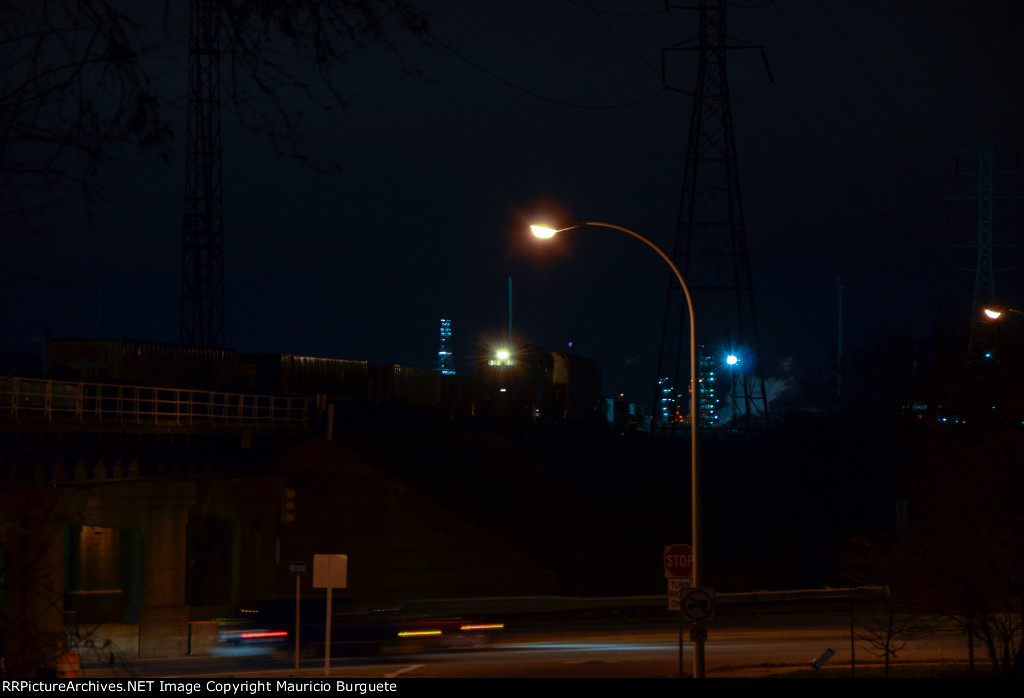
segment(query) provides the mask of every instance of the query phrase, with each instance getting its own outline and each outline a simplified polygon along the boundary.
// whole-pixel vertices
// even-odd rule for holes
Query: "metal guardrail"
[[[549,615],[606,609],[631,609],[654,608],[667,609],[667,596],[662,594],[613,597],[579,597],[539,595],[520,597],[484,597],[416,600],[400,602],[403,610],[441,615],[454,613],[467,614],[490,614],[515,613]],[[715,594],[716,604],[775,606],[784,607],[809,603],[836,604],[883,598],[887,595],[888,587],[868,586],[838,588],[737,592],[719,592]]]
[[[0,415],[7,415],[17,422],[26,417],[42,418],[49,422],[71,421],[78,423],[92,422],[144,426],[220,426],[224,427],[257,426],[304,427],[309,419],[309,400],[304,398],[266,396],[184,389],[47,380],[0,376]]]

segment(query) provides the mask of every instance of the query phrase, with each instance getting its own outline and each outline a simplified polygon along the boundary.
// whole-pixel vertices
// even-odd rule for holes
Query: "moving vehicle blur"
[[[365,656],[442,650],[476,648],[486,644],[491,634],[502,629],[504,624],[484,619],[439,615],[400,604],[379,605],[355,603],[341,599],[332,601],[331,656]],[[295,646],[296,614],[294,599],[271,599],[241,608],[236,617],[222,621],[217,637],[219,654],[263,654],[292,652]],[[310,656],[323,655],[326,636],[326,598],[302,599],[299,627],[300,654]]]

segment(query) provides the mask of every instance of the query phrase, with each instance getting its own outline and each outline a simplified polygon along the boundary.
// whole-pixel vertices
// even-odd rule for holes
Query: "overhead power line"
[[[600,105],[571,102],[539,93],[516,83],[483,66],[455,49],[432,33],[426,35],[443,49],[483,74],[515,90],[550,103],[573,108],[592,110],[609,110],[625,108],[639,104],[652,98],[663,92],[661,87],[645,95],[632,100],[620,103]]]

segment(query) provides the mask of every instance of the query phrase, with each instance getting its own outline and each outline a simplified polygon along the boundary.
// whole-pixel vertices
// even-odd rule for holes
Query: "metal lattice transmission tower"
[[[968,349],[968,360],[976,359],[979,355],[993,351],[995,324],[981,322],[981,314],[983,306],[995,304],[997,300],[994,275],[993,254],[994,144],[990,141],[984,141],[979,144],[977,151],[978,168],[976,173],[978,178],[978,186],[975,194],[950,198],[977,200],[978,210],[977,260],[975,270],[975,281]]]
[[[717,374],[731,380],[731,385],[727,382],[732,421],[723,420],[723,424],[745,428],[768,425],[768,410],[757,336],[756,318],[740,192],[726,64],[728,46],[725,0],[701,0],[698,45],[688,40],[667,50],[695,50],[699,57],[673,258],[682,271],[694,295],[701,342],[711,352],[735,354],[739,361]],[[676,420],[687,403],[688,316],[683,291],[672,277],[667,294],[658,376],[659,394],[664,398],[667,385],[674,389],[673,404],[662,401],[658,417],[663,427]]]
[[[979,144],[978,153],[978,189],[977,193],[978,207],[978,250],[969,344],[969,354],[973,354],[975,348],[982,344],[986,344],[990,338],[980,336],[992,333],[994,326],[991,322],[983,326],[980,319],[983,306],[996,303],[995,280],[994,276],[992,238],[993,225],[994,145],[990,140]]]
[[[999,305],[995,286],[994,249],[993,233],[994,203],[995,199],[1021,199],[1015,195],[998,195],[995,191],[995,174],[1015,174],[1016,167],[1006,170],[997,170],[995,166],[996,154],[995,144],[991,141],[984,141],[979,143],[976,153],[977,159],[977,171],[961,171],[958,164],[958,173],[977,175],[977,190],[972,194],[948,198],[955,200],[976,200],[978,205],[978,231],[976,244],[961,245],[961,247],[977,247],[977,259],[975,269],[975,282],[968,350],[968,361],[991,357],[996,349],[996,327],[993,323],[982,321],[982,308],[988,305]]]
[[[187,132],[185,193],[182,235],[183,250],[180,317],[180,341],[187,345],[221,347],[225,345],[224,323],[223,201],[222,180],[220,98],[219,47],[220,3],[216,0],[190,0],[189,21]]]

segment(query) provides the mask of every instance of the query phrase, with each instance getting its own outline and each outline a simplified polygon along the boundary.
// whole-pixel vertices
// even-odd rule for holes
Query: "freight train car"
[[[47,344],[47,375],[50,379],[284,396],[325,396],[329,402],[346,405],[346,419],[401,421],[424,423],[433,411],[437,419],[461,421],[472,420],[550,424],[585,423],[599,419],[600,371],[596,361],[563,352],[551,352],[534,346],[520,346],[507,358],[481,357],[476,377],[445,377],[435,370],[390,364],[370,366],[364,361],[275,353],[238,354],[232,350],[124,340],[50,339]]]
[[[238,361],[234,350],[207,347],[199,347],[118,339],[48,339],[46,353],[46,373],[48,378],[58,380],[199,389],[214,391],[233,391],[238,384]]]
[[[441,418],[447,422],[463,424],[470,422],[475,416],[478,397],[481,393],[479,380],[476,376],[456,375],[445,375],[441,374]]]
[[[438,408],[441,400],[441,372],[434,370],[391,364],[387,365],[373,365],[368,368],[368,382],[369,398],[380,403],[389,403],[426,408]]]
[[[553,398],[557,407],[562,413],[562,419],[567,422],[586,423],[600,421],[599,408],[601,404],[601,376],[599,363],[595,360],[563,352],[552,352],[552,383],[554,391]]]
[[[360,400],[367,398],[367,362],[363,361],[273,353],[275,354],[244,354],[239,356],[240,385],[245,391],[260,394],[295,396],[326,395],[329,399]]]

